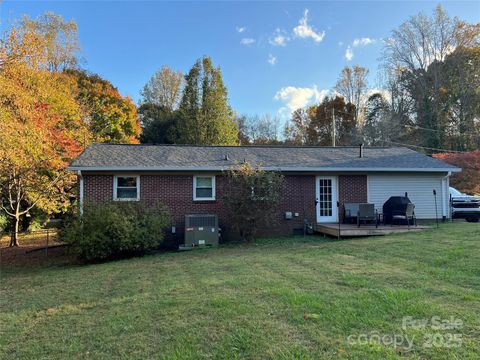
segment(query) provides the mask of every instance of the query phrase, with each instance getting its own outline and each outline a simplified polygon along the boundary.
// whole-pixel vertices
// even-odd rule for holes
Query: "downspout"
[[[442,207],[442,213],[443,221],[444,221],[451,218],[451,215],[449,209],[450,200],[449,197],[449,179],[451,175],[450,171],[446,176],[442,178],[442,192],[443,196]]]
[[[81,170],[79,170],[78,169],[77,174],[79,181],[79,209],[80,215],[83,215],[84,194],[84,179],[82,175]]]

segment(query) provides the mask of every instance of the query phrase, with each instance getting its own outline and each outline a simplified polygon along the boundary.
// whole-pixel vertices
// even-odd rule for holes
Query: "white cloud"
[[[277,46],[286,46],[289,39],[284,30],[277,28],[274,33],[272,37],[269,39],[269,43],[272,45]]]
[[[371,38],[365,37],[363,38],[358,38],[354,39],[353,44],[354,47],[360,46],[364,46],[372,44],[376,42],[376,40]]]
[[[298,108],[302,108],[308,105],[316,102],[320,102],[329,94],[329,90],[319,90],[315,85],[311,87],[299,87],[289,86],[281,88],[275,95],[274,99],[278,101],[282,101],[285,105],[278,111],[281,113],[292,112],[298,109]]]
[[[302,38],[311,38],[316,42],[321,42],[323,39],[325,35],[325,31],[320,32],[316,32],[314,28],[310,25],[308,23],[308,9],[305,9],[304,14],[304,15],[299,21],[299,25],[294,28],[293,31],[296,36]]]
[[[249,38],[243,38],[242,40],[241,38],[240,44],[248,46],[253,44],[254,42],[255,44],[255,39]]]
[[[268,58],[267,62],[268,60],[268,63],[272,65],[272,66],[276,64],[277,62],[277,58],[271,54],[269,54]]]
[[[242,33],[246,31],[246,27],[241,27],[237,26],[236,29],[236,30],[238,33]]]
[[[353,59],[354,55],[353,51],[350,46],[348,46],[345,52],[345,58],[347,61],[351,61]]]

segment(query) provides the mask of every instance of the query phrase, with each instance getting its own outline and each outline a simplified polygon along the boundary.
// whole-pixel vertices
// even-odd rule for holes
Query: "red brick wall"
[[[187,214],[217,214],[219,218],[219,223],[221,228],[225,228],[226,218],[226,212],[221,203],[221,196],[224,183],[221,176],[216,176],[216,201],[193,201],[193,175],[141,175],[141,183],[140,199],[149,203],[160,202],[166,205],[169,209],[172,215],[173,223],[176,227],[177,237],[179,239],[183,238],[184,222],[184,216]]]
[[[86,202],[91,201],[99,202],[102,201],[108,201],[113,199],[113,175],[83,175],[84,181],[84,198]]]
[[[316,221],[316,211],[315,206],[316,194],[315,185],[316,179],[314,175],[287,175],[285,178],[285,184],[283,198],[279,208],[277,233],[287,235],[292,233],[294,229],[303,229],[305,218],[313,225]],[[285,212],[288,212],[298,213],[298,217],[294,217],[290,220],[285,220]]]
[[[234,236],[231,230],[231,225],[228,221],[228,214],[221,200],[225,183],[223,176],[216,176],[216,201],[193,201],[193,175],[143,175],[141,179],[141,199],[151,203],[159,201],[165,204],[170,210],[177,229],[178,237],[183,237],[184,219],[185,214],[206,213],[213,213],[219,215],[219,222],[226,236]],[[310,222],[315,221],[315,176],[286,176],[285,193],[278,214],[278,221],[276,225],[262,231],[263,234],[291,234],[294,228],[303,228],[303,222],[306,215]],[[284,220],[284,214],[287,210],[300,215],[290,220]]]
[[[340,217],[340,221],[343,221],[344,209],[343,204],[347,202],[358,203],[364,203],[368,202],[368,194],[367,175],[338,175],[338,187],[340,207],[339,212]]]
[[[187,214],[211,213],[219,215],[219,222],[225,237],[235,236],[228,221],[228,214],[222,204],[221,198],[225,184],[224,179],[220,174],[216,176],[216,201],[193,201],[193,175],[161,175],[141,175],[140,182],[140,199],[148,203],[161,202],[169,208],[177,231],[175,238],[179,240],[183,239],[184,217]],[[303,229],[304,219],[312,223],[316,223],[316,211],[315,206],[316,192],[314,175],[286,175],[283,199],[279,207],[277,224],[269,228],[262,230],[260,235],[291,235],[295,229]],[[341,204],[345,202],[367,202],[367,177],[363,175],[339,175],[339,200]],[[113,175],[84,175],[85,188],[84,192],[85,200],[106,201],[113,199]],[[284,216],[287,211],[299,214],[290,220],[286,220]],[[340,208],[340,215],[343,215],[343,208]]]

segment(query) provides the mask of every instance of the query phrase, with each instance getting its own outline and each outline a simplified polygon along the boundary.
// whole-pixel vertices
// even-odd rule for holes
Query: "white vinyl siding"
[[[448,202],[448,196],[445,195],[444,186],[442,190],[442,180],[445,175],[437,174],[417,174],[384,174],[368,175],[368,201],[375,204],[375,208],[381,213],[383,210],[383,204],[392,196],[403,196],[407,191],[409,199],[415,204],[415,213],[418,219],[434,219],[436,215],[435,210],[435,199],[433,193],[434,188],[437,194],[437,209],[439,218],[441,218],[445,211],[445,206],[444,202]]]

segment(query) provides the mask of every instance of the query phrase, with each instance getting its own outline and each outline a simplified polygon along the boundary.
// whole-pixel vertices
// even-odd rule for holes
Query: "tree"
[[[77,26],[73,20],[69,21],[65,21],[62,17],[51,12],[46,12],[35,19],[31,19],[27,16],[23,17],[19,24],[11,29],[4,40],[4,53],[7,60],[26,63],[32,67],[44,69],[53,72],[61,71],[67,68],[73,68],[77,66],[78,62],[78,55],[80,48],[78,41]]]
[[[395,132],[399,130],[395,126],[391,121],[389,104],[380,93],[375,93],[368,98],[365,107],[365,123],[363,129],[364,144],[371,146],[376,146],[383,145],[393,139]]]
[[[393,30],[390,38],[386,40],[384,51],[385,61],[394,67],[399,65],[411,72],[420,69],[426,71],[431,64],[436,61],[443,61],[447,55],[454,51],[458,47],[473,47],[477,45],[478,41],[478,25],[470,25],[463,22],[456,18],[450,18],[440,4],[435,9],[433,16],[429,17],[423,13],[413,16],[407,21],[400,25],[398,29]],[[420,77],[418,80],[423,81]]]
[[[239,128],[239,135],[240,143],[247,144],[253,144],[274,145],[282,143],[279,138],[279,120],[277,117],[266,114],[261,116],[258,115],[241,117],[238,124]]]
[[[354,121],[357,123],[362,123],[362,117],[360,116],[366,97],[367,83],[368,69],[365,68],[358,65],[353,66],[353,68],[345,66],[340,75],[335,87],[335,89],[340,95],[344,97],[346,103],[350,103],[355,105],[355,112]]]
[[[108,81],[95,74],[90,74],[84,71],[76,70],[66,70],[65,74],[69,77],[76,83],[77,91],[77,100],[83,107],[87,115],[85,120],[88,125],[93,140],[97,142],[120,143],[137,143],[141,130],[136,108],[131,98],[121,96],[118,90]]]
[[[249,145],[250,143],[250,139],[249,132],[250,130],[248,122],[248,117],[245,115],[235,116],[235,121],[237,125],[238,131],[238,141],[240,145]]]
[[[355,120],[355,105],[345,102],[343,97],[337,96],[333,99],[326,97],[319,106],[314,106],[308,109],[310,117],[310,121],[307,132],[308,143],[312,145],[328,146],[332,145],[333,125],[333,116],[335,116],[336,132],[336,145],[354,145],[358,144],[357,127]]]
[[[243,241],[250,241],[255,238],[258,228],[264,226],[272,226],[276,221],[275,214],[282,198],[282,192],[284,184],[284,177],[279,172],[271,171],[265,171],[259,168],[255,168],[248,164],[244,164],[234,169],[230,169],[226,173],[227,186],[225,187],[226,191],[223,200],[228,210],[230,218],[234,227],[239,233]]]
[[[177,136],[176,133],[176,123],[178,119],[178,112],[171,112],[163,107],[162,106],[150,103],[143,103],[138,110],[140,119],[142,126],[142,132],[140,139],[141,143],[166,144],[173,144]]]
[[[61,184],[68,175],[61,168],[56,162],[56,155],[45,151],[45,141],[39,137],[39,128],[35,126],[27,126],[17,123],[1,123],[0,128],[2,135],[0,150],[0,192],[2,196],[1,207],[6,214],[13,219],[14,225],[13,235],[9,246],[18,246],[18,235],[21,218],[35,207],[50,212],[67,206],[68,198],[64,192]]]
[[[296,109],[292,114],[292,119],[286,123],[284,130],[284,135],[287,142],[297,145],[309,145],[308,131],[311,121],[311,117],[307,109]]]
[[[177,109],[181,98],[184,80],[183,75],[180,71],[176,72],[166,66],[164,66],[155,73],[144,87],[141,93],[142,97],[141,104],[154,104],[162,107],[167,111],[172,112]]]
[[[472,152],[458,153],[439,153],[433,154],[433,157],[444,161],[452,165],[462,168],[462,172],[454,174],[451,178],[451,185],[463,192],[473,194],[480,194],[480,150],[470,151]]]
[[[444,118],[443,121],[447,127],[445,137],[445,146],[448,148],[465,151],[480,148],[480,90],[480,48],[479,46],[474,48],[458,48],[453,52],[446,56],[445,60],[441,65],[441,70],[444,75],[440,90],[440,99],[443,111],[439,114]]]
[[[224,85],[220,69],[214,67],[209,57],[204,57],[196,62],[185,78],[185,88],[179,108],[180,117],[178,123],[178,137],[177,142],[187,144],[220,145],[235,145],[238,141],[238,130],[237,125],[234,120],[234,115],[228,103],[227,90]]]
[[[76,26],[74,22],[66,22],[59,16],[48,13],[33,21],[25,17],[18,25],[8,30],[0,44],[0,207],[14,222],[14,235],[11,242],[12,247],[18,245],[17,233],[25,215],[40,211],[48,215],[63,212],[71,205],[71,195],[74,190],[75,176],[64,169],[92,139],[99,141],[126,142],[137,141],[140,129],[134,104],[130,99],[121,97],[110,83],[98,77],[71,68],[77,65],[78,44],[76,39]]]
[[[412,17],[397,29],[393,31],[391,37],[385,42],[384,53],[384,65],[389,75],[394,77],[393,82],[403,83],[402,88],[406,90],[411,99],[414,112],[413,122],[417,129],[424,128],[423,132],[419,137],[427,147],[436,148],[444,146],[445,134],[448,127],[448,118],[443,116],[442,97],[442,84],[445,80],[446,75],[441,64],[456,48],[472,48],[478,46],[480,30],[480,25],[470,25],[448,16],[441,6],[438,6],[431,18],[422,13]]]
[[[69,205],[69,198],[66,191],[74,181],[74,176],[65,170],[68,162],[80,153],[82,141],[81,136],[84,132],[81,109],[75,100],[71,85],[63,74],[52,74],[44,70],[31,69],[24,64],[11,63],[0,70],[0,191],[1,195],[0,208],[14,221],[14,233],[10,245],[18,246],[17,236],[21,219],[34,208],[42,210],[48,214],[64,211]]]
[[[75,83],[67,76],[57,70],[64,66],[72,66],[75,60],[70,46],[70,37],[66,35],[66,28],[76,29],[74,23],[65,26],[62,19],[52,14],[48,14],[34,22],[26,18],[16,27],[9,29],[0,45],[1,62],[0,71],[0,207],[14,222],[14,234],[10,246],[18,245],[17,234],[21,220],[29,212],[37,209],[49,214],[64,211],[70,204],[68,193],[75,181],[73,174],[66,172],[65,167],[82,150],[83,136],[87,131],[84,121],[85,115],[75,96]]]

